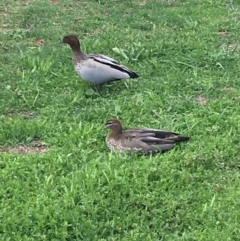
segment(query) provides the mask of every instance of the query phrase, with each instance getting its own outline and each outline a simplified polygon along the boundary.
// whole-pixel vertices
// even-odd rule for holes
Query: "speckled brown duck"
[[[169,131],[147,128],[136,128],[128,129],[123,131],[121,122],[117,119],[109,119],[105,124],[104,129],[110,129],[111,131],[106,138],[106,143],[109,149],[122,152],[127,151],[136,151],[140,153],[146,154],[167,151],[174,147],[175,143],[187,141],[191,138],[186,136],[181,136],[180,134]]]
[[[115,80],[119,80],[127,78],[135,78],[139,77],[137,74],[126,67],[120,64],[115,60],[107,56],[100,54],[86,54],[81,50],[80,46],[80,42],[76,35],[68,35],[63,38],[62,43],[69,44],[73,52],[73,64],[76,71],[80,77],[84,80],[95,84],[98,91],[104,83]]]

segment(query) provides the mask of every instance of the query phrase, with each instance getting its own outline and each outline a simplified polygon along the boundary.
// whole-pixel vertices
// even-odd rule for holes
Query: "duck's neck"
[[[115,139],[119,139],[121,137],[122,133],[122,128],[120,127],[117,128],[112,130],[109,134],[109,138]]]
[[[78,63],[79,60],[83,60],[87,58],[87,55],[80,50],[73,50],[73,61],[77,61]]]
[[[73,45],[69,46],[71,47],[73,53],[76,54],[82,54],[83,53],[80,47],[80,45]]]

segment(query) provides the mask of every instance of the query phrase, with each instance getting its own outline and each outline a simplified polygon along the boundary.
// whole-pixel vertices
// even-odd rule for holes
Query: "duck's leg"
[[[97,84],[94,86],[96,91],[100,92],[98,91],[100,91],[102,86],[104,83],[100,83],[102,84]]]

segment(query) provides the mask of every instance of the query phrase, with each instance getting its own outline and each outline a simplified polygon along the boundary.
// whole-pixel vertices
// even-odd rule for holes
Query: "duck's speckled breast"
[[[108,138],[106,138],[106,144],[109,149],[115,151],[123,152],[127,150],[129,149],[127,148],[123,146],[122,147],[121,141],[116,140]]]

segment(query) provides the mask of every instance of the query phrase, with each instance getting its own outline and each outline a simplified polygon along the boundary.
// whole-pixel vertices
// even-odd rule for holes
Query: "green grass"
[[[0,4],[1,20],[0,59],[0,145],[2,150],[11,149],[20,145],[33,146],[35,142],[46,144],[48,151],[41,153],[0,152],[0,240],[8,241],[31,240],[90,240],[138,240],[191,241],[240,240],[239,217],[240,204],[239,143],[240,114],[239,79],[240,26],[239,11],[240,6],[237,1],[219,0],[186,1],[178,0],[119,1],[115,0],[62,1],[46,0],[24,1],[2,0]],[[110,117],[117,117],[122,120],[125,127],[144,126],[167,129],[191,136],[191,140],[162,155],[142,156],[113,153],[105,147],[104,139],[107,133],[101,129],[104,123]],[[105,85],[100,94],[91,92],[91,86],[76,75],[71,62],[71,51],[69,47],[57,44],[68,33],[75,33],[80,37],[83,50],[89,53],[103,53],[116,59],[138,73],[141,77]]]

